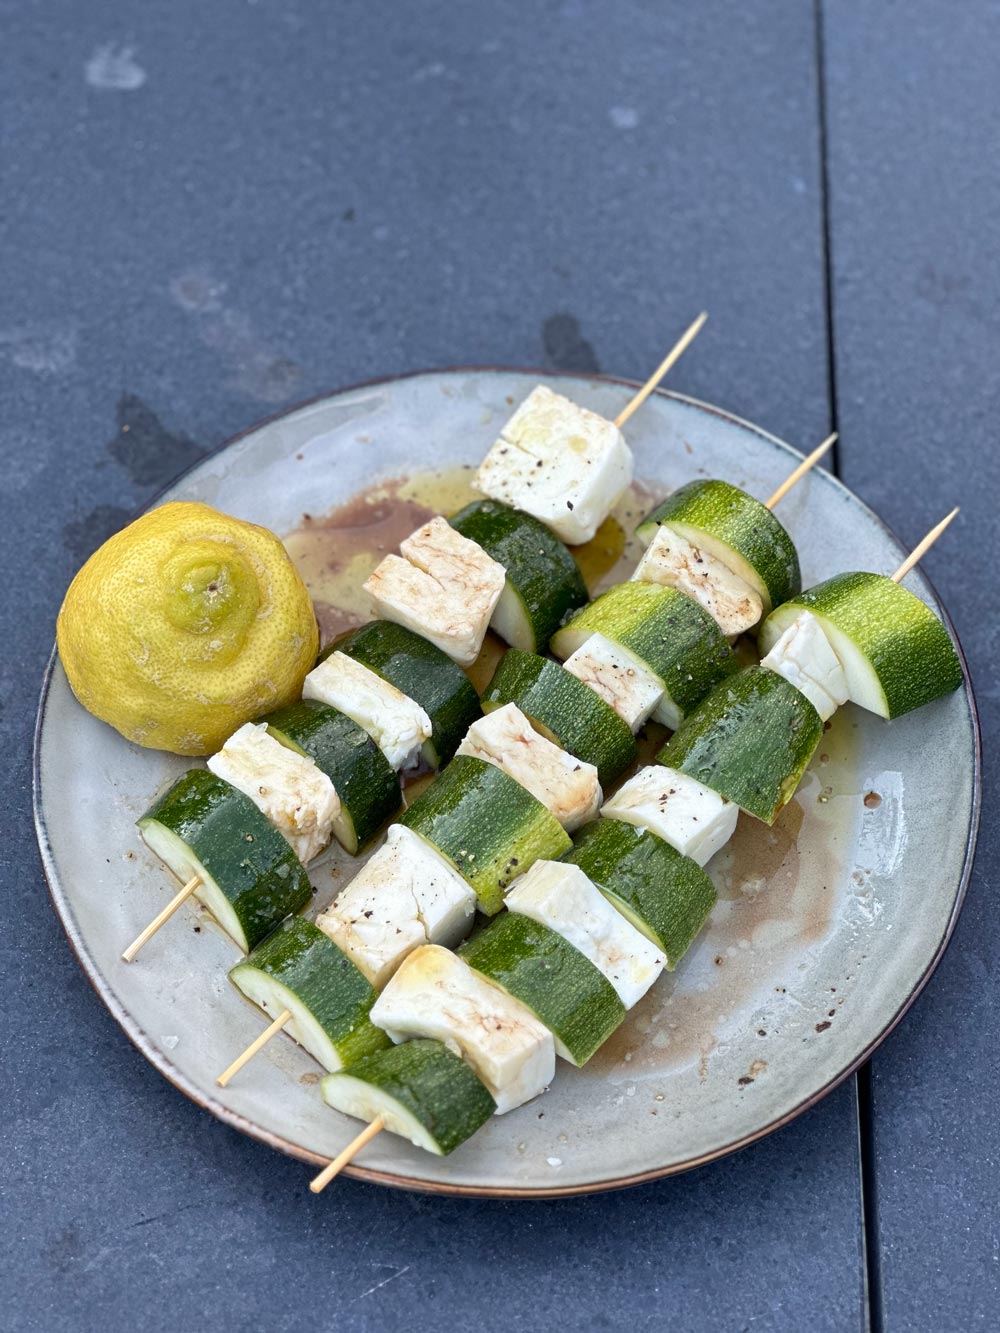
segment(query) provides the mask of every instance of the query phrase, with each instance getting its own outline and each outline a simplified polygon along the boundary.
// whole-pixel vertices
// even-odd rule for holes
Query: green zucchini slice
[[[286,839],[277,831],[248,797],[206,770],[196,768],[183,776],[136,822],[142,838],[184,884],[197,875],[201,881],[194,893],[244,952],[249,952],[287,916],[301,909],[312,895],[308,876]]]
[[[458,755],[404,813],[398,822],[414,831],[456,867],[476,893],[480,910],[491,916],[500,911],[507,886],[539,858],[556,859],[572,845],[568,835],[547,808],[516,781],[494,765],[474,757]]]
[[[577,1066],[583,1066],[624,1020],[626,1009],[611,983],[592,962],[551,928],[517,912],[504,912],[463,945],[458,952],[467,964],[526,1005],[552,1033],[558,1055]]]
[[[637,756],[637,744],[628,725],[603,698],[553,660],[511,648],[501,661],[482,698],[483,711],[490,712],[512,702],[527,716],[537,730],[578,759],[597,766],[601,787],[606,787],[624,772]]]
[[[471,503],[449,519],[451,526],[485,550],[506,572],[506,585],[491,619],[492,629],[509,644],[526,652],[542,652],[568,613],[587,603],[588,591],[576,561],[564,543],[545,525],[531,515],[492,499]]]
[[[382,620],[368,623],[328,646],[321,655],[320,660],[339,650],[373,671],[421,706],[431,720],[433,731],[423,748],[425,760],[433,770],[442,767],[451,759],[469,726],[481,715],[478,696],[465,672],[441,649],[410,629],[396,623]]]
[[[867,572],[842,573],[810,589],[771,613],[760,630],[761,653],[765,655],[796,616],[806,609],[819,621],[845,672],[850,700],[886,719],[896,718],[958,688],[963,680],[960,662],[948,631],[931,609],[918,597],[886,576]]]
[[[231,981],[250,1001],[266,1011],[272,1020],[285,1008],[293,1014],[283,1029],[329,1071],[335,1071],[390,1044],[387,1035],[371,1022],[369,1015],[378,993],[345,954],[315,925],[299,916],[286,921],[228,973]]]
[[[574,847],[562,859],[577,865],[623,915],[661,950],[667,959],[668,970],[673,970],[708,918],[717,898],[712,880],[698,864],[650,832],[615,819],[600,819],[580,830],[574,839]]]
[[[694,778],[744,810],[771,825],[794,792],[823,734],[823,723],[811,702],[784,678],[761,667],[748,667],[718,686],[687,719],[657,754],[657,761]]]
[[[324,1100],[337,1111],[371,1122],[381,1115],[387,1129],[439,1157],[450,1153],[479,1129],[494,1114],[496,1102],[466,1062],[436,1039],[417,1039],[368,1055],[343,1072],[330,1073],[322,1082]]]
[[[633,654],[654,673],[664,688],[664,695],[653,716],[674,729],[691,709],[698,704],[715,684],[736,669],[737,663],[728,641],[711,615],[695,602],[673,587],[641,582],[628,582],[615,586],[587,606],[554,635],[551,646],[556,656],[565,660],[596,631]]]
[[[374,740],[351,719],[336,709],[313,700],[303,700],[260,719],[274,738],[289,748],[309,756],[332,781],[341,803],[341,811],[333,825],[336,838],[349,854],[355,854],[402,805],[402,796],[397,775]]]
[[[723,562],[759,593],[764,605],[764,613],[797,594],[801,587],[801,575],[796,549],[786,529],[762,503],[741,489],[721,480],[694,480],[677,489],[650,513],[637,528],[637,535],[645,545],[650,542],[657,526],[665,525],[693,544],[702,548]]]

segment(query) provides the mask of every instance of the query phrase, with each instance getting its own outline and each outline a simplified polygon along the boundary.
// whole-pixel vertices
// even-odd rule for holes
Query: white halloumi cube
[[[654,944],[619,913],[579,867],[568,863],[540,860],[510,888],[505,898],[507,909],[527,916],[559,934],[592,962],[611,983],[625,1007],[630,1009],[646,993],[663,970],[666,961]]]
[[[327,846],[332,836],[334,822],[340,812],[340,801],[330,778],[319,769],[312,758],[292,751],[269,735],[266,725],[247,723],[236,731],[219,751],[207,760],[210,771],[248,796],[289,842],[302,862],[307,863]]]
[[[444,518],[436,517],[405,539],[400,546],[401,556],[386,555],[363,585],[383,617],[410,628],[435,644],[462,666],[472,665],[479,653],[492,615],[506,583],[505,569],[477,544],[453,529]]]
[[[403,825],[391,825],[385,842],[341,893],[333,905],[317,918],[316,925],[332,938],[377,989],[381,989],[404,958],[418,946],[434,942],[449,947],[458,943],[470,929],[477,902],[473,891],[461,875],[424,840]]]
[[[731,837],[736,827],[739,808],[692,777],[662,765],[652,765],[641,769],[604,804],[601,814],[648,830],[703,866]]]
[[[809,699],[825,722],[848,697],[848,686],[845,671],[819,621],[808,611],[802,611],[792,622],[761,661],[761,666],[780,675]]]
[[[340,652],[334,652],[307,674],[303,687],[303,698],[315,700],[338,709],[370,735],[395,770],[411,768],[418,764],[423,744],[432,734],[432,723],[424,708],[363,664]]]
[[[750,585],[717,557],[664,526],[660,526],[632,576],[633,580],[674,587],[701,605],[714,619],[726,636],[738,636],[757,624],[763,612],[762,598]]]
[[[662,685],[656,676],[640,659],[599,633],[593,633],[563,664],[564,668],[600,695],[626,722],[634,733],[640,729],[659,705],[664,693]]]
[[[537,386],[514,413],[479,467],[475,486],[486,495],[536,516],[569,545],[590,541],[632,480],[633,457],[617,425],[544,386]]]
[[[496,1101],[496,1114],[504,1114],[545,1091],[555,1074],[555,1052],[552,1034],[523,1003],[477,972],[450,950],[433,945],[419,948],[405,959],[371,1010],[371,1020],[397,1043],[422,1037],[441,1041],[470,1064]]]
[[[603,798],[596,767],[573,756],[533,729],[531,722],[512,702],[488,713],[471,725],[456,753],[478,758],[499,768],[525,788],[543,804],[565,829],[572,831],[596,816]]]

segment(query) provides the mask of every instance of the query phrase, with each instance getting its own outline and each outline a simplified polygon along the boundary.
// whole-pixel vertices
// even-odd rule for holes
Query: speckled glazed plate
[[[802,785],[773,831],[743,816],[735,839],[710,867],[721,895],[710,922],[676,973],[662,978],[609,1044],[580,1072],[561,1064],[553,1089],[536,1103],[494,1120],[449,1158],[436,1159],[387,1134],[366,1147],[351,1174],[381,1183],[460,1194],[547,1195],[605,1189],[683,1170],[731,1151],[775,1129],[818,1100],[859,1063],[900,1019],[941,956],[962,901],[976,829],[980,772],[974,706],[967,680],[965,690],[890,724],[848,706],[836,716]],[[138,838],[133,822],[189,761],[133,747],[78,706],[55,658],[42,691],[36,746],[36,807],[39,841],[55,905],[82,966],[116,1019],[148,1058],[180,1089],[229,1124],[309,1162],[324,1162],[345,1145],[358,1126],[321,1103],[318,1066],[288,1039],[278,1038],[223,1092],[214,1078],[262,1028],[262,1019],[226,981],[235,947],[193,903],[185,906],[129,967],[120,952],[176,887]],[[415,464],[447,469],[478,462],[511,409],[539,379],[538,373],[467,370],[424,374],[352,389],[292,411],[240,437],[185,475],[161,499],[199,499],[288,535],[329,625],[338,595],[322,583],[337,574],[339,540],[359,573],[357,505],[317,542],[318,517],[380,480],[406,477]],[[798,461],[788,445],[722,412],[673,395],[657,394],[628,425],[638,475],[657,493],[699,475],[722,476],[764,497]],[[780,515],[798,543],[806,586],[846,567],[891,571],[901,559],[901,546],[879,520],[834,478],[815,471],[784,502]],[[558,388],[612,418],[628,398],[628,388],[611,380],[560,378]],[[326,905],[350,871],[346,859],[330,855],[312,869],[316,909]],[[928,585],[912,574],[907,584],[941,612]],[[467,481],[452,471],[445,478],[456,498]]]

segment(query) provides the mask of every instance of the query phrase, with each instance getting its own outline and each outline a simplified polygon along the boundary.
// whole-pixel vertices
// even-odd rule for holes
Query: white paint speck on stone
[[[145,84],[148,75],[135,58],[135,51],[133,47],[108,43],[95,49],[85,67],[86,82],[92,88],[103,91],[136,91]]]
[[[638,111],[632,107],[616,105],[609,109],[609,117],[612,124],[615,128],[624,131],[631,131],[638,126],[640,119]]]

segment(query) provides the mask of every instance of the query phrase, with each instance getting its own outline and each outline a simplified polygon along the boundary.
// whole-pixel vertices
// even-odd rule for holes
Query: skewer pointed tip
[[[943,519],[931,529],[894,573],[889,576],[897,585],[934,544],[960,511],[960,507],[956,506]]]
[[[765,503],[765,507],[770,510],[828,453],[838,438],[838,432],[833,432],[798,465]]]
[[[671,349],[661,363],[615,419],[615,425],[621,428],[636,410],[641,406],[657,387],[661,381],[698,334],[708,318],[707,312],[702,311]]]
[[[123,961],[131,963],[143,947],[195,891],[201,882],[200,877],[196,875],[181,888],[170,902],[143,930],[121,955]]]

